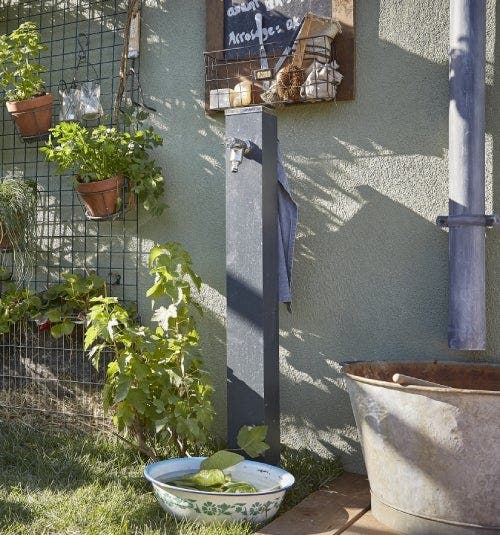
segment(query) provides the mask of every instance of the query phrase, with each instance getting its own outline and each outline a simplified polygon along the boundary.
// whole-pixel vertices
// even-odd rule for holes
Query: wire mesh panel
[[[124,201],[118,213],[102,218],[91,217],[74,191],[74,179],[68,175],[56,175],[54,166],[47,163],[39,149],[44,143],[44,136],[21,137],[8,111],[2,106],[0,132],[0,177],[13,176],[36,181],[38,192],[36,269],[30,286],[37,291],[42,291],[54,283],[60,282],[62,274],[69,271],[84,274],[96,273],[108,283],[109,293],[126,302],[137,302],[138,226],[137,211],[124,182],[121,194]],[[25,21],[33,21],[40,28],[42,43],[48,48],[40,53],[39,61],[47,69],[44,74],[45,90],[54,96],[52,126],[58,122],[65,88],[82,88],[85,83],[100,86],[99,100],[103,113],[86,114],[81,121],[88,128],[100,123],[111,124],[114,99],[118,85],[126,16],[126,2],[115,0],[18,0],[0,1],[0,33],[9,33]],[[32,320],[18,324],[0,339],[0,406],[95,417],[101,414],[98,394],[104,378],[103,367],[99,373],[95,371],[84,352],[82,340],[83,326],[78,324],[72,334],[56,340]],[[8,253],[3,251],[1,259],[10,262]],[[134,72],[138,73],[138,64],[132,64]],[[0,280],[0,287],[4,290],[6,282]]]

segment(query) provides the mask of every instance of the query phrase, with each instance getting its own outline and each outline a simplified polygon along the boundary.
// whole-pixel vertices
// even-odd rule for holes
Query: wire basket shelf
[[[284,50],[281,43],[266,43],[265,54],[255,56],[255,45],[205,52],[206,111],[221,111],[228,108],[244,107],[258,105],[282,106],[292,104],[327,101],[335,100],[338,85],[343,81],[335,59],[334,39],[326,35],[319,35],[295,40],[294,44]]]

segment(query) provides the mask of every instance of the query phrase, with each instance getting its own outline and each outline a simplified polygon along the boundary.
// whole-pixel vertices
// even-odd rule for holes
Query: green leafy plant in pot
[[[46,93],[41,75],[46,69],[36,62],[39,52],[47,49],[40,43],[41,38],[36,25],[31,22],[25,22],[9,34],[0,35],[0,89],[4,89],[7,109],[11,114],[22,137],[26,138],[46,135],[51,125],[53,97],[50,93]]]
[[[0,248],[13,250],[13,262],[14,278],[18,284],[29,281],[32,276],[35,264],[37,231],[37,215],[36,211],[37,203],[37,195],[36,184],[32,181],[27,181],[15,178],[5,178],[0,180]]]
[[[102,125],[89,129],[75,122],[63,122],[52,128],[50,138],[40,150],[44,153],[47,160],[58,163],[58,173],[71,171],[76,179],[76,190],[85,206],[88,214],[91,218],[102,218],[112,216],[121,210],[123,203],[124,180],[128,179],[131,195],[135,194],[146,210],[155,215],[160,215],[165,206],[163,202],[164,186],[161,168],[156,165],[150,154],[151,149],[162,144],[163,140],[151,127],[141,128],[142,122],[148,115],[138,113],[133,119],[129,119],[124,130]]]

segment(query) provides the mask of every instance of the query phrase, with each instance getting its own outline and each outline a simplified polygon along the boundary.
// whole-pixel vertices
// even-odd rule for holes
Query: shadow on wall
[[[446,210],[447,175],[443,158],[447,146],[448,62],[436,63],[379,38],[380,1],[370,1],[357,10],[357,94],[355,102],[287,108],[279,112],[280,138],[301,214],[295,261],[293,314],[289,316],[283,309],[281,322],[282,406],[284,423],[297,431],[286,435],[289,442],[321,450],[323,454],[347,452],[346,466],[359,467],[360,457],[351,409],[338,366],[344,360],[414,358],[485,358],[481,353],[450,353],[446,347],[447,301],[447,234],[434,226],[433,217]],[[169,209],[161,224],[144,220],[142,235],[155,241],[178,240],[190,251],[210,294],[223,297],[225,290],[225,212],[223,117],[206,118],[203,108],[204,11],[196,0],[179,3],[150,2],[144,14],[144,35],[148,36],[141,66],[146,89],[159,113],[153,120],[167,133],[163,157],[168,165]],[[201,326],[206,358],[221,400],[225,395],[225,347],[220,302],[208,296],[204,302],[209,311]],[[494,318],[500,317],[499,290],[490,290],[500,262],[498,245],[493,251],[489,237],[488,257],[490,353],[495,353]],[[488,92],[490,117],[499,117],[500,99],[491,88]],[[387,195],[398,188],[398,197],[421,203],[411,209]],[[499,212],[500,195],[497,176],[494,187],[494,202]],[[494,165],[500,158],[500,152],[495,142]],[[349,217],[338,207],[348,207]],[[219,405],[219,416],[223,418],[223,404]],[[496,137],[493,123],[488,129]],[[431,162],[435,170],[424,169]]]
[[[292,329],[281,336],[283,372],[282,395],[289,401],[284,405],[286,422],[295,428],[309,428],[332,454],[341,451],[355,456],[352,460],[346,459],[347,464],[360,462],[354,447],[354,425],[344,381],[339,374],[339,363],[352,360],[397,359],[415,356],[430,359],[446,352],[442,312],[446,307],[446,288],[443,284],[443,273],[446,269],[446,235],[438,231],[434,225],[407,208],[387,198],[368,186],[357,188],[362,206],[348,223],[326,236],[315,225],[307,239],[299,243],[296,256],[296,274],[309,274],[296,291],[293,315],[288,320]]]

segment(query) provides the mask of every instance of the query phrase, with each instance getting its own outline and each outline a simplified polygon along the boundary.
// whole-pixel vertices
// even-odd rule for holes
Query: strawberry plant
[[[84,323],[86,319],[86,315],[91,306],[91,298],[106,294],[105,281],[101,278],[94,274],[85,277],[76,273],[68,273],[61,274],[62,282],[51,286],[41,294],[41,307],[39,312],[35,317],[40,324],[47,324],[53,337],[58,338],[73,333],[75,322]]]

